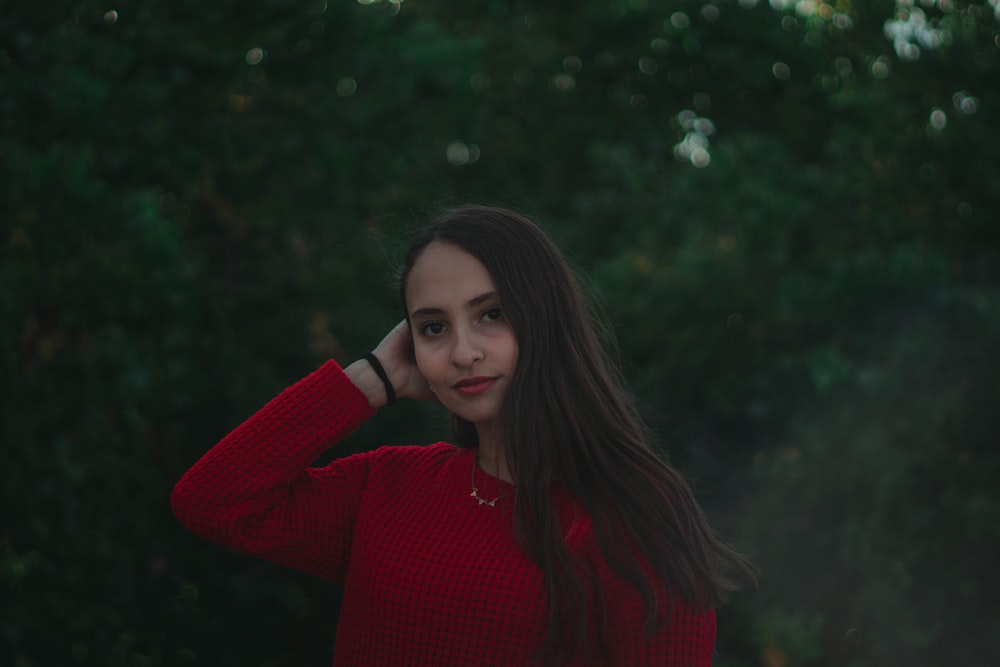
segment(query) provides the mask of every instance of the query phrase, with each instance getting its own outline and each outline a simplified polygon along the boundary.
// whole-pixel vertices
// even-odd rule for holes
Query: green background
[[[392,281],[408,232],[442,206],[466,201],[514,206],[538,220],[566,251],[611,322],[642,410],[722,532],[755,556],[764,571],[761,585],[721,610],[716,666],[997,665],[1000,437],[1000,12],[997,1],[577,0],[465,2],[317,0],[4,3],[0,16],[0,387],[0,665],[322,665],[330,663],[338,602],[336,587],[201,542],[178,526],[167,504],[172,484],[201,453],[273,395],[329,357],[347,363],[374,345],[400,316]],[[420,406],[401,406],[371,422],[336,455],[385,443],[424,442],[446,434],[441,416]]]

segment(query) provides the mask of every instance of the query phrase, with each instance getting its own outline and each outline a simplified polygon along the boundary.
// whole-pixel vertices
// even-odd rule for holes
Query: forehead
[[[434,241],[427,246],[416,259],[406,279],[405,292],[406,305],[409,312],[424,308],[451,309],[461,307],[476,297],[496,290],[493,279],[486,267],[475,257],[459,246],[448,242]]]

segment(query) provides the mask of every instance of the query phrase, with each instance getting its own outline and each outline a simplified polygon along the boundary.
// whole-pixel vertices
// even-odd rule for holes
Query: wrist
[[[361,358],[346,367],[344,372],[356,387],[366,396],[371,407],[377,409],[388,405],[388,399],[385,386],[383,382],[367,359]]]
[[[396,393],[392,382],[377,356],[372,352],[366,352],[364,357],[383,384],[384,390],[386,397],[386,405],[390,406],[396,401]]]

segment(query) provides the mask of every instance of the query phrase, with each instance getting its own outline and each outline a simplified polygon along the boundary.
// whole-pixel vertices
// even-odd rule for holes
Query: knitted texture
[[[444,443],[422,446],[387,447],[339,459],[322,468],[308,467],[323,451],[352,432],[375,411],[334,362],[329,362],[279,395],[205,454],[177,484],[172,495],[173,510],[188,529],[209,540],[344,585],[344,594],[334,653],[334,665],[483,666],[507,667],[533,664],[548,634],[548,600],[541,570],[523,555],[513,536],[513,495],[507,495],[490,508],[470,496],[473,476],[483,498],[506,495],[513,487],[476,469],[475,452]],[[700,667],[711,665],[716,628],[714,612],[696,613],[682,600],[675,599],[669,621],[650,634],[646,630],[646,609],[638,592],[609,568],[601,556],[588,518],[572,498],[554,487],[553,496],[561,517],[574,517],[566,531],[567,546],[596,573],[606,614],[603,632],[612,665]],[[598,634],[598,616],[592,609],[589,618]],[[661,600],[670,600],[665,589],[658,591]],[[572,665],[587,664],[578,655]]]

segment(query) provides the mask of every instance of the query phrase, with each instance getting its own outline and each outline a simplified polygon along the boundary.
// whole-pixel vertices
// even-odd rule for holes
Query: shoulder
[[[464,451],[451,443],[443,442],[438,442],[427,445],[388,445],[377,448],[369,453],[374,459],[387,464],[399,464],[431,462],[447,460]]]
[[[313,474],[334,474],[339,470],[365,470],[368,474],[396,470],[417,472],[430,467],[439,467],[459,455],[464,451],[449,443],[440,442],[428,445],[388,445],[365,451],[336,458],[321,467],[312,469]]]
[[[451,466],[458,457],[465,451],[448,442],[439,442],[427,445],[388,445],[347,458],[364,458],[371,475],[388,476],[405,475],[409,477],[428,475]]]
[[[466,451],[444,442],[429,445],[385,446],[335,459],[323,466],[309,470],[308,475],[321,484],[338,488],[357,488],[357,499],[363,506],[387,502],[405,502],[397,495],[418,494],[425,498],[461,478],[462,456]]]

